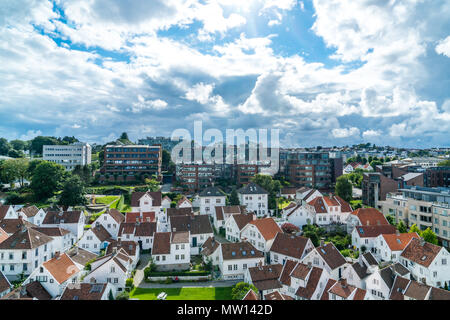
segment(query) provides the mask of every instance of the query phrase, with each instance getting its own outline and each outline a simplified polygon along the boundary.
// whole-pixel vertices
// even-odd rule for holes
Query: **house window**
[[[25,251],[23,252],[22,253],[22,257],[23,261],[25,259],[27,259],[27,252]]]
[[[185,255],[183,253],[181,256],[181,260],[184,260],[185,259]]]
[[[166,256],[162,256],[162,261],[165,261],[166,260]]]
[[[114,273],[115,273],[115,267],[113,266],[112,265],[110,269],[111,271],[109,272]]]
[[[176,250],[179,250],[179,245],[176,245]]]
[[[118,282],[118,278],[114,278],[114,283],[117,284]]]
[[[447,259],[442,259],[442,265],[447,265]]]
[[[243,264],[243,269],[246,270],[247,268],[247,264]]]
[[[176,255],[175,258],[175,260],[179,260],[179,255]]]
[[[28,270],[28,266],[25,262],[23,265],[23,271],[27,271]]]
[[[160,261],[160,256],[156,256],[156,261]]]
[[[232,265],[228,265],[228,271],[232,271],[233,267]]]
[[[235,271],[238,270],[238,265],[236,264],[235,263],[234,268]]]

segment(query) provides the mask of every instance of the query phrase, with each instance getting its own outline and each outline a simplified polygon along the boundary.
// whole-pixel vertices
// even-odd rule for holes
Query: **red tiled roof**
[[[307,203],[312,206],[313,206],[316,213],[327,213],[323,199],[323,197],[318,197]]]
[[[323,271],[324,270],[316,267],[312,267],[312,269],[306,285],[306,287],[299,287],[296,293],[296,295],[306,299],[310,300],[313,294],[316,289]]]
[[[397,230],[394,226],[389,224],[390,225],[377,225],[371,226],[373,225],[357,226],[355,227],[357,232],[361,238],[369,238],[376,237],[382,234],[395,234]]]
[[[139,207],[139,200],[146,194],[147,194],[153,199],[152,206],[161,206],[162,194],[160,191],[156,192],[152,192],[149,191],[145,192],[133,192],[131,198],[131,206],[134,207]]]
[[[280,282],[284,285],[290,286],[291,282],[291,278],[290,275],[293,269],[296,267],[297,263],[298,262],[288,259],[287,259],[284,265],[279,279],[280,279]]]
[[[322,296],[320,300],[329,300],[329,296],[328,291],[337,281],[332,279],[329,279],[324,289]]]
[[[421,265],[425,267],[429,267],[430,265],[441,250],[446,250],[441,247],[427,242],[422,242],[418,238],[413,238],[406,247],[401,254],[401,256]]]
[[[289,235],[285,233],[278,233],[275,238],[273,243],[270,249],[270,251],[288,256],[294,258],[301,259],[303,255],[306,246],[308,242],[309,238],[298,236]]]
[[[125,217],[125,221],[126,223],[143,222],[155,222],[156,218],[155,217],[155,212],[141,212],[143,213],[137,212],[127,212]]]
[[[69,258],[67,254],[62,254],[55,257],[43,263],[43,265],[55,279],[60,285],[67,280],[72,276],[80,271],[74,262]]]
[[[356,216],[357,216],[360,221],[361,225],[379,225],[377,224],[384,225],[388,225],[389,223],[381,212],[374,208],[360,208],[356,210],[351,213]]]
[[[414,237],[419,239],[419,235],[415,232],[411,233],[402,233],[398,235],[396,234],[382,234],[382,236],[389,247],[391,251],[400,251],[404,249],[412,238]]]
[[[259,231],[266,241],[275,238],[275,237],[278,232],[283,232],[273,218],[262,218],[264,219],[259,219],[249,222],[249,224],[253,224],[257,227]]]
[[[247,293],[242,300],[259,300],[259,298],[257,294],[251,289],[247,292]]]

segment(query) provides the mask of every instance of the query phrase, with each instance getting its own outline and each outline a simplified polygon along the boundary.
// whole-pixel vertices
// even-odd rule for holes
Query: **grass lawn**
[[[135,288],[130,294],[130,298],[136,298],[140,300],[156,300],[156,297],[162,292],[168,293],[167,300],[231,300],[231,293],[232,287],[212,287],[200,288],[186,287],[184,288],[161,288],[155,289],[139,288]]]
[[[119,200],[121,198],[118,196],[105,196],[103,197],[96,197],[95,199],[95,203],[97,204],[101,204],[110,205],[111,208],[115,208],[115,206]]]

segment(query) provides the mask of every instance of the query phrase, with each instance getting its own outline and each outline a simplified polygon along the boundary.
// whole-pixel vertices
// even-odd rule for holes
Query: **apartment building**
[[[323,190],[331,189],[331,185],[333,180],[333,174],[340,171],[339,163],[333,164],[338,160],[331,159],[328,152],[311,152],[292,150],[282,150],[280,153],[280,174],[284,175],[286,179],[293,185],[299,187],[308,187]]]
[[[91,163],[91,157],[92,149],[90,145],[86,143],[79,142],[69,145],[43,145],[43,160],[53,162],[61,165],[67,170],[72,170],[78,165],[82,166],[87,165]]]
[[[108,145],[105,147],[104,158],[104,165],[101,171],[104,175],[106,179],[114,179],[114,176],[121,176],[121,179],[130,181],[146,175],[150,178],[155,175],[159,181],[161,177],[162,149],[160,145],[149,146],[143,145]]]
[[[429,228],[435,232],[444,247],[450,248],[450,189],[440,188],[409,187],[407,188],[398,190],[402,193],[394,193],[388,194],[386,200],[380,202],[381,209],[384,215],[390,215],[395,216],[396,223],[401,220],[408,226],[415,224],[422,230]]]
[[[378,208],[378,202],[386,200],[386,196],[389,192],[393,192],[397,191],[398,187],[398,181],[387,177],[382,174],[378,172],[373,173],[364,173],[362,183],[362,203],[371,207]]]

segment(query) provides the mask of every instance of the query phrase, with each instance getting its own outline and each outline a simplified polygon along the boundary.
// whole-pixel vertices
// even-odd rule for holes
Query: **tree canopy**
[[[254,285],[244,282],[239,282],[232,288],[232,292],[231,295],[233,300],[242,300],[248,292],[250,289],[254,291],[256,295],[257,293],[258,295],[258,290]]]
[[[87,199],[85,197],[86,192],[85,191],[85,187],[83,182],[78,175],[74,175],[68,179],[64,182],[63,189],[60,196],[59,204],[65,206],[71,206],[84,205],[87,203]]]
[[[67,174],[63,166],[58,164],[46,161],[42,161],[34,170],[30,186],[37,200],[47,199],[53,196],[56,191],[60,190]]]
[[[335,193],[343,199],[349,203],[352,199],[352,184],[345,175],[337,178],[335,188]]]

